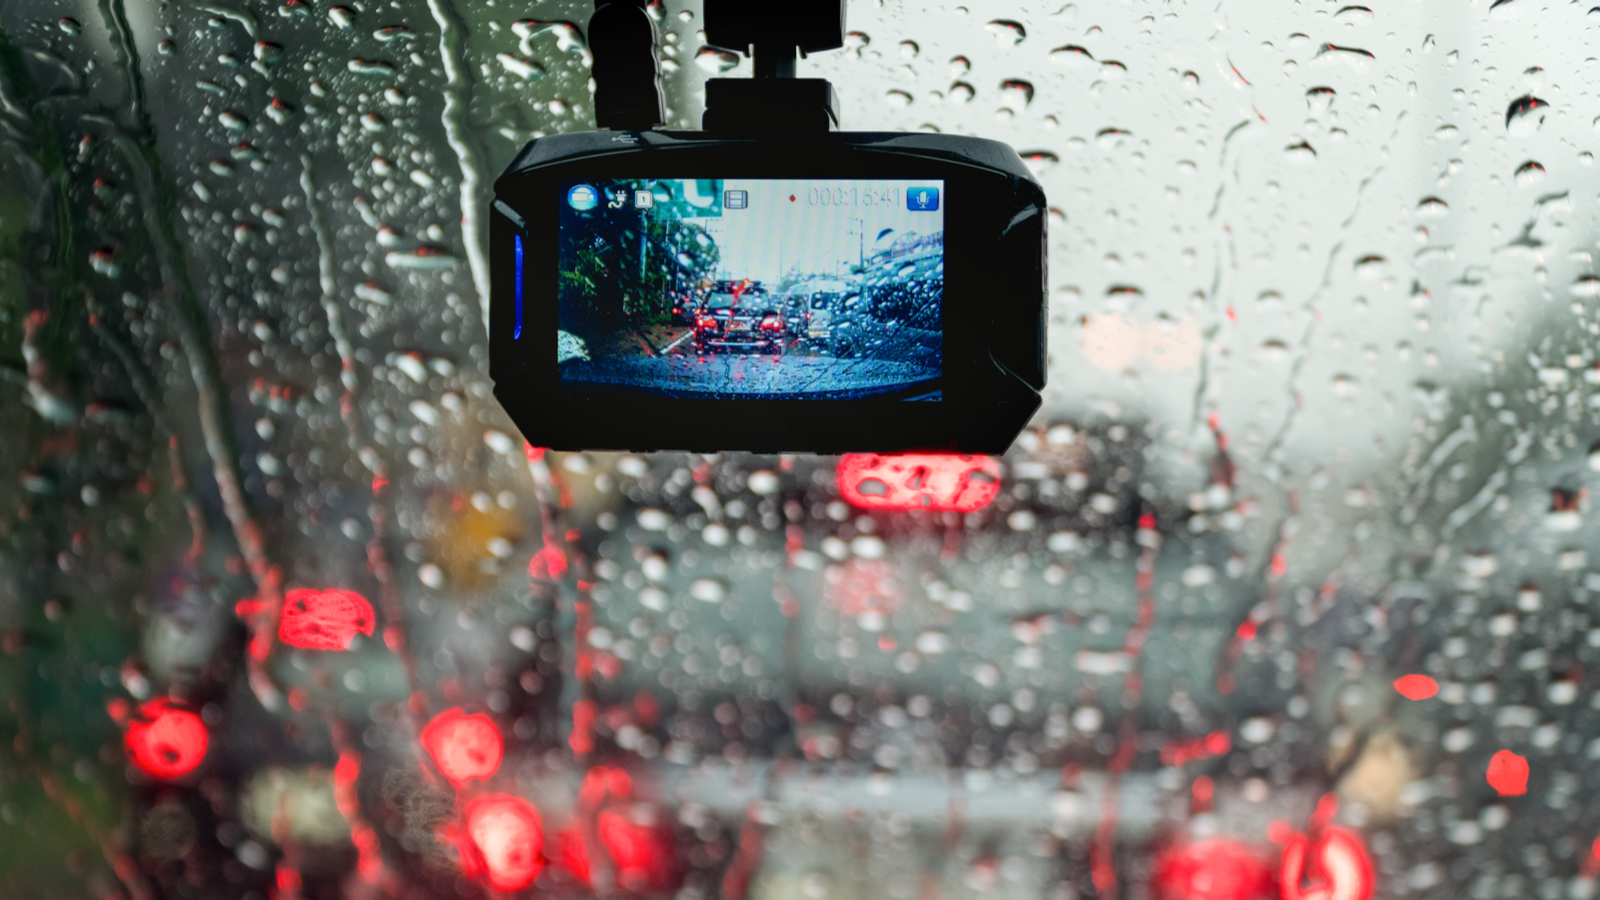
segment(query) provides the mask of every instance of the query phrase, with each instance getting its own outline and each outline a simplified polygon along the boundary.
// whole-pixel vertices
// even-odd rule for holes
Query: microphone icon
[[[927,193],[925,190],[918,193],[918,206],[925,208],[927,205]]]

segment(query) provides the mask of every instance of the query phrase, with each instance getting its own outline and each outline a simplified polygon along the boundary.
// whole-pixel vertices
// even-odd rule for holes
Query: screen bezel
[[[818,142],[773,153],[769,142],[724,140],[715,143],[621,148],[545,164],[503,179],[497,186],[500,200],[520,215],[521,224],[495,214],[491,250],[494,283],[509,284],[514,277],[510,247],[512,230],[523,233],[526,296],[521,340],[505,340],[515,326],[510,292],[496,291],[490,314],[497,396],[527,430],[545,431],[522,420],[552,423],[547,433],[526,436],[538,446],[647,450],[658,449],[841,452],[892,444],[908,449],[992,451],[959,436],[985,432],[987,419],[1012,421],[1021,407],[1037,408],[1040,396],[997,363],[990,352],[1008,284],[1037,305],[1041,287],[1017,279],[1039,276],[1037,259],[1026,273],[1006,271],[998,240],[1021,204],[1037,202],[1014,191],[1015,178],[987,167],[848,144]],[[710,178],[732,179],[889,180],[943,182],[945,276],[942,308],[943,384],[939,402],[870,398],[842,400],[745,398],[729,399],[670,398],[630,391],[577,391],[562,385],[556,357],[557,307],[555,296],[560,183],[574,180],[598,183],[624,178]],[[986,281],[984,272],[993,266],[999,273]],[[1040,335],[1015,336],[1036,342]]]

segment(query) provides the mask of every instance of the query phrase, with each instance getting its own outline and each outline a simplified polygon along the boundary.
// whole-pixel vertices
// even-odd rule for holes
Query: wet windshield
[[[797,63],[839,91],[844,128],[986,136],[1014,145],[1049,196],[1049,384],[1034,422],[1000,458],[547,452],[524,444],[488,380],[486,217],[494,179],[529,139],[593,127],[586,2],[14,2],[0,4],[0,811],[0,897],[13,898],[655,897],[784,900],[1011,898],[1166,900],[1592,900],[1600,870],[1600,545],[1589,523],[1600,460],[1596,55],[1593,5],[1504,0],[1471,4],[850,3],[847,48]],[[920,379],[941,362],[928,251],[943,226],[853,220],[833,206],[823,254],[785,255],[709,219],[633,219],[571,243],[570,295],[607,304],[559,342],[560,365],[596,371],[606,357],[714,371],[736,386],[780,364],[845,380],[899,360]],[[751,75],[749,60],[704,45],[700,3],[653,3],[673,128],[698,126],[707,77]],[[752,278],[743,308],[800,290],[832,312],[740,332],[698,328],[694,309],[732,307],[732,285]]]

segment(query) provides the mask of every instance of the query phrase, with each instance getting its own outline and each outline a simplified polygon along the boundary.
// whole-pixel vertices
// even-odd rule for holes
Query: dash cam
[[[655,26],[639,1],[600,2],[590,23],[597,123],[608,130],[550,136],[530,142],[496,183],[491,213],[491,370],[497,397],[532,444],[562,449],[692,450],[1004,452],[1038,407],[1045,378],[1045,196],[1014,150],[996,141],[936,134],[837,131],[837,101],[827,80],[794,78],[795,55],[842,47],[844,17],[783,14],[737,0],[706,0],[704,18],[709,43],[752,53],[756,78],[709,80],[703,131],[663,131]]]

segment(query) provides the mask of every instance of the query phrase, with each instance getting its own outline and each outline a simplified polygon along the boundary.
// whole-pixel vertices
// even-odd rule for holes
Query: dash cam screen
[[[940,180],[625,179],[560,185],[557,359],[562,383],[567,390],[617,390],[676,398],[940,400],[943,367],[944,191]]]

